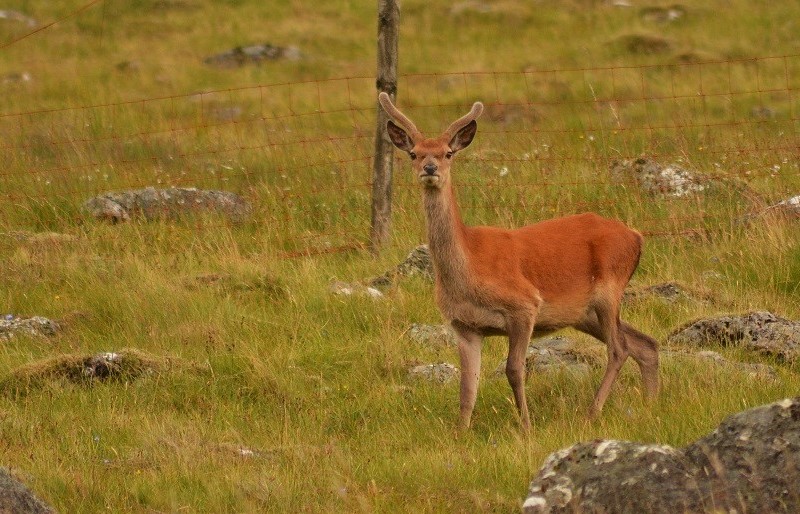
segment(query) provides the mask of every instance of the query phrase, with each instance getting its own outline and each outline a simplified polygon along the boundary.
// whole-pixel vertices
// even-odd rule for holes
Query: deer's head
[[[472,141],[477,129],[476,119],[480,116],[483,110],[483,103],[475,102],[470,112],[454,122],[438,138],[425,138],[410,120],[393,105],[388,94],[382,91],[379,95],[379,102],[390,117],[398,123],[391,120],[387,121],[387,130],[391,140],[396,147],[408,153],[412,160],[412,168],[422,185],[427,188],[442,188],[449,182],[452,159],[456,153],[469,145]]]

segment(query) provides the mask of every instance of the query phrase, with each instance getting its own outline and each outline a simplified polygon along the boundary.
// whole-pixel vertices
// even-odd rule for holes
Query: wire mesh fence
[[[401,75],[397,103],[429,137],[437,134],[478,99],[487,104],[476,141],[454,163],[454,180],[468,223],[513,226],[588,209],[625,220],[649,236],[676,237],[718,230],[796,194],[800,183],[798,130],[800,54],[708,62],[678,62],[647,66]],[[239,192],[254,205],[252,224],[272,227],[278,245],[287,257],[363,245],[368,235],[372,148],[375,126],[375,89],[373,76],[345,78],[247,86],[122,102],[0,113],[0,155],[5,165],[0,172],[0,203],[9,224],[34,225],[86,218],[80,207],[90,197],[106,192],[151,187],[191,187]],[[416,219],[419,194],[404,155],[396,155],[394,210],[401,228]]]

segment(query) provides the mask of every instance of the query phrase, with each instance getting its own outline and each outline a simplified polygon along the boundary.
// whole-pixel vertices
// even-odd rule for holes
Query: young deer
[[[380,93],[379,101],[385,110],[397,123],[387,121],[388,133],[393,144],[410,155],[413,169],[422,187],[429,243],[436,279],[436,301],[443,315],[451,324],[458,338],[461,367],[460,402],[460,426],[468,429],[477,395],[482,339],[489,335],[506,335],[509,341],[506,374],[512,389],[523,427],[528,430],[530,423],[525,393],[525,366],[526,350],[531,339],[568,326],[593,336],[607,345],[608,359],[606,370],[590,411],[592,418],[599,413],[626,358],[631,355],[639,365],[646,395],[655,396],[659,389],[657,341],[620,320],[620,304],[624,290],[639,261],[643,237],[619,221],[611,220],[589,213],[549,220],[514,230],[483,226],[469,227],[462,222],[450,174],[453,156],[472,142],[483,105],[477,101],[469,113],[454,122],[437,138],[425,138],[410,120],[395,107],[386,93]]]

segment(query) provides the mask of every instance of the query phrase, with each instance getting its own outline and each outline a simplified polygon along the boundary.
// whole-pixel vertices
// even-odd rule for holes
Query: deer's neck
[[[441,285],[448,289],[466,286],[468,278],[467,269],[467,259],[464,242],[466,235],[466,228],[462,220],[452,187],[448,186],[442,189],[426,188],[424,194],[423,202],[425,211],[430,252],[437,278]]]

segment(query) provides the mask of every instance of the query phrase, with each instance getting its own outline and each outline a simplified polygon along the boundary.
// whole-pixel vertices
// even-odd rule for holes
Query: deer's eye
[[[413,160],[415,160],[417,157],[416,153],[414,152],[409,152],[410,158]]]
[[[453,154],[453,152],[452,151],[448,151],[446,154],[446,158],[448,159],[452,158]]]

